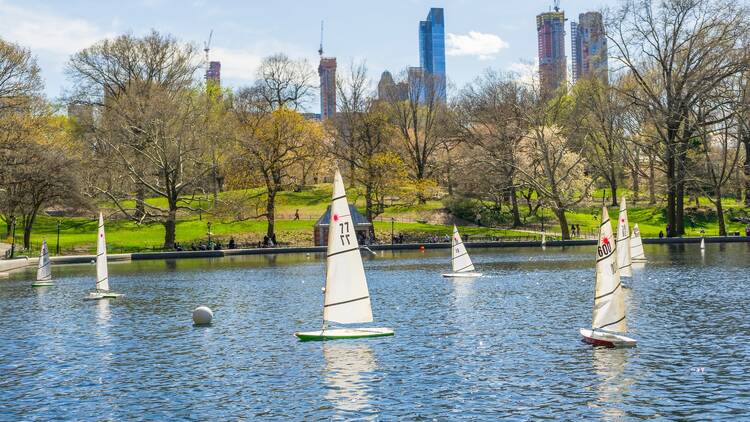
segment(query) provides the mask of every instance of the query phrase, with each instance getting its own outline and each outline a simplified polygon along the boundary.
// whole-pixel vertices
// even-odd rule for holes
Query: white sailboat
[[[51,270],[50,265],[50,259],[46,242],[44,239],[41,249],[38,263],[37,276],[36,281],[31,285],[34,287],[41,287],[54,285],[52,278]]]
[[[594,300],[592,329],[579,329],[584,341],[596,346],[619,347],[636,346],[636,340],[623,335],[627,330],[624,295],[620,279],[619,267],[616,258],[617,246],[614,240],[607,209],[603,206],[602,215],[602,220],[600,228],[597,251],[595,296]]]
[[[96,277],[95,290],[89,293],[89,295],[84,299],[93,300],[97,300],[107,298],[116,298],[122,296],[122,294],[111,292],[109,288],[108,277],[107,253],[104,226],[104,221],[101,211],[99,215],[96,264]]]
[[[705,240],[703,236],[701,238],[700,244],[700,248],[701,250],[705,250]]]
[[[394,334],[393,330],[388,328],[374,328],[370,327],[333,329],[328,328],[327,323],[353,324],[373,322],[373,318],[367,283],[358,243],[346,196],[344,185],[340,172],[336,170],[334,180],[333,197],[331,205],[331,218],[329,227],[326,266],[326,282],[324,290],[323,327],[320,331],[298,332],[294,334],[301,340],[325,340],[389,336]]]
[[[475,272],[475,268],[470,258],[456,226],[454,224],[452,239],[451,259],[452,265],[452,273],[444,273],[442,277],[462,277],[466,278],[473,277],[480,277],[482,273]]]
[[[622,277],[632,277],[631,246],[630,247],[631,240],[629,228],[625,195],[623,195],[620,203],[618,223],[617,238],[616,242],[617,246],[617,261],[621,278]]]
[[[545,232],[542,232],[541,243],[542,250],[546,248],[546,236]]]
[[[634,263],[645,263],[647,260],[645,254],[639,229],[638,224],[635,224],[632,232],[630,245],[631,257],[631,261]]]

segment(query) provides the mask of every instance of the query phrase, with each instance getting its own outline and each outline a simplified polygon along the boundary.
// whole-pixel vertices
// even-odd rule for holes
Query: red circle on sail
[[[606,236],[602,238],[602,241],[604,245],[608,245],[609,244],[609,240]]]
[[[334,213],[333,215],[333,219],[334,221],[338,221],[339,217],[338,215]]]

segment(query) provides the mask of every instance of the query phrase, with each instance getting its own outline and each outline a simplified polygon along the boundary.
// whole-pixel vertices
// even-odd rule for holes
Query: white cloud
[[[447,33],[447,49],[446,54],[450,56],[476,56],[481,60],[487,60],[492,58],[503,49],[509,47],[509,44],[496,35],[471,31],[465,35]]]
[[[255,77],[255,73],[261,62],[264,56],[247,51],[227,49],[219,47],[217,48],[212,47],[210,53],[210,61],[221,61],[221,73],[222,79],[226,78],[247,81],[252,81]]]
[[[91,23],[81,19],[69,18],[49,13],[43,10],[33,9],[27,9],[10,5],[0,0],[0,25],[3,29],[3,38],[21,45],[32,50],[33,53],[41,52],[58,56],[67,56],[93,44],[98,41],[111,35]]]
[[[517,62],[513,63],[508,66],[508,70],[516,75],[516,79],[520,82],[529,85],[533,85],[538,79],[538,72],[539,70],[538,59],[535,59],[534,62]]]

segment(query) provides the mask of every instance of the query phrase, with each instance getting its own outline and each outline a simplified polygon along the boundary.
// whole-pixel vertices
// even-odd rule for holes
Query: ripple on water
[[[290,420],[351,419],[595,419],[615,420],[645,418],[737,420],[750,417],[749,345],[750,341],[750,295],[746,286],[748,245],[709,245],[703,257],[693,245],[669,246],[645,245],[650,262],[625,283],[629,328],[639,342],[638,348],[622,350],[592,349],[579,341],[577,330],[590,324],[593,286],[592,248],[473,250],[473,259],[485,276],[474,280],[445,280],[439,275],[448,268],[448,251],[387,253],[365,260],[377,325],[394,327],[396,337],[345,342],[299,343],[291,333],[320,326],[324,266],[319,256],[234,257],[226,259],[111,264],[111,286],[127,296],[116,301],[84,302],[82,298],[92,283],[92,266],[55,267],[56,287],[43,289],[29,288],[32,271],[16,274],[0,285],[0,392],[0,419],[152,419],[223,420],[245,418]],[[209,327],[193,328],[190,317],[193,307],[203,304],[215,310],[215,323]]]

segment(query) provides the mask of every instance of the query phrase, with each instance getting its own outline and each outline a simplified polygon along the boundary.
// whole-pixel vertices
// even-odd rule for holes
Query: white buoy
[[[211,309],[205,306],[200,306],[194,309],[192,317],[195,325],[210,325],[213,317],[213,313]]]

